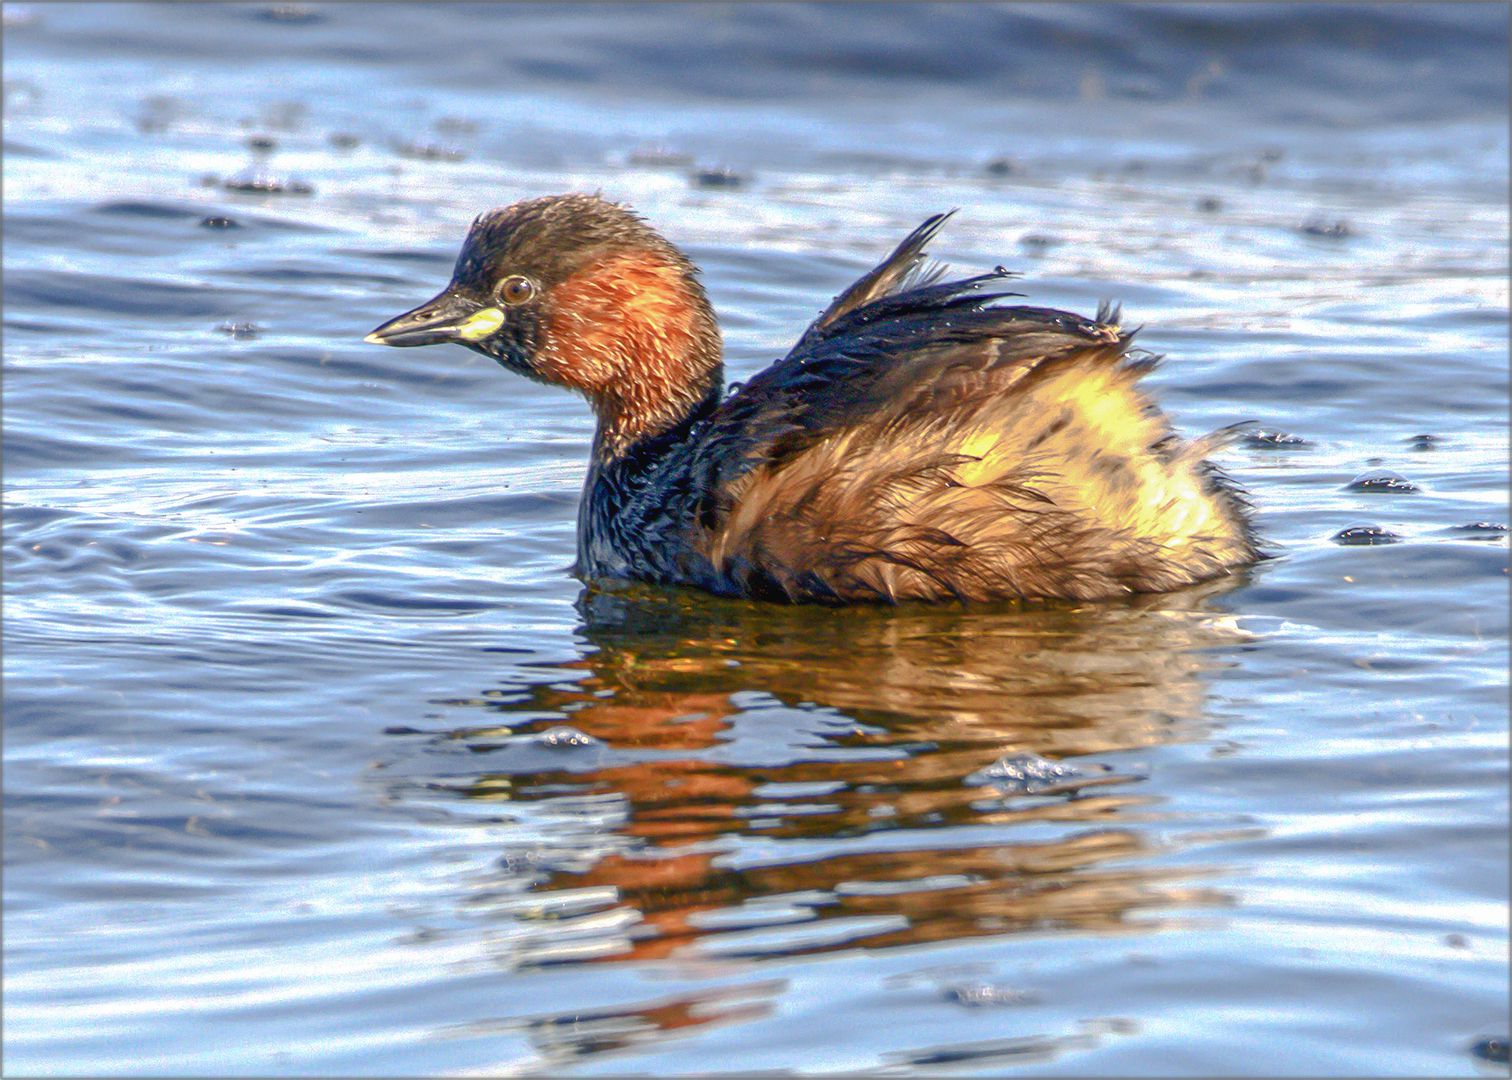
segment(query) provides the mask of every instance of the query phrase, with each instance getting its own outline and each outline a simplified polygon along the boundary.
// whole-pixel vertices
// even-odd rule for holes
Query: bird
[[[466,235],[450,281],[437,296],[373,329],[366,342],[401,348],[454,342],[491,358],[509,371],[584,395],[597,419],[577,521],[575,573],[588,584],[623,581],[689,586],[727,597],[795,603],[1089,601],[1173,590],[1230,575],[1261,558],[1245,493],[1207,458],[1243,425],[1185,441],[1138,382],[1161,358],[1134,347],[1117,309],[1104,302],[1092,319],[1061,310],[1013,304],[1006,269],[949,280],[925,250],[954,211],[933,215],[823,309],[784,358],[726,390],[720,328],[695,264],[631,208],[591,193],[531,198],[478,215]]]

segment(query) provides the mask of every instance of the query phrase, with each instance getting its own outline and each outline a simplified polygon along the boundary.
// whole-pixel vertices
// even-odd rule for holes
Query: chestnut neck
[[[679,427],[691,416],[719,400],[723,386],[722,344],[713,310],[690,262],[668,244],[666,249],[620,251],[594,261],[557,285],[546,321],[545,343],[535,364],[543,377],[585,393],[597,416],[594,458],[602,463],[625,457],[634,447]]]
[[[709,342],[685,352],[635,355],[625,371],[603,392],[590,396],[597,422],[594,444],[595,455],[608,459],[624,457],[633,449],[680,427],[690,417],[722,399],[724,376],[719,339],[715,336],[710,350]]]

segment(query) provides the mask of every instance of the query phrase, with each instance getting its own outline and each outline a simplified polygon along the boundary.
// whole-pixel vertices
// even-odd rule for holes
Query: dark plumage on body
[[[693,263],[628,209],[592,196],[566,195],[523,202],[476,219],[449,285],[438,297],[376,329],[367,340],[392,345],[463,343],[523,375],[577,390],[590,399],[598,424],[577,527],[580,575],[694,585],[722,595],[819,602],[1034,598],[1097,599],[1178,588],[1226,574],[1258,558],[1243,499],[1206,457],[1226,436],[1183,442],[1136,383],[1155,361],[1131,352],[1131,337],[1107,308],[1090,319],[1063,311],[1002,303],[1005,272],[949,281],[924,266],[924,249],[948,215],[933,216],[821,313],[788,355],[725,397],[718,327]]]

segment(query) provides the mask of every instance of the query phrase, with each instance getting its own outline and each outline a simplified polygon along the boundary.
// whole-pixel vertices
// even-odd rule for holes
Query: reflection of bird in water
[[[664,1039],[669,1035],[711,1024],[726,1024],[754,1020],[771,1013],[771,999],[785,988],[784,980],[765,980],[732,987],[708,988],[677,996],[611,1008],[583,1010],[579,1007],[564,1015],[551,1015],[528,1022],[527,1028],[532,1043],[548,1061],[560,1062]]]
[[[578,569],[585,576],[695,585],[721,595],[827,602],[1056,597],[1085,600],[1175,589],[1229,574],[1257,558],[1243,502],[1205,458],[1225,436],[1183,443],[1137,382],[1154,360],[1131,354],[1131,338],[1107,309],[1091,320],[1062,310],[1000,305],[1002,272],[949,282],[925,267],[925,250],[946,216],[932,217],[825,309],[787,356],[726,395],[718,324],[691,261],[629,210],[593,196],[568,195],[530,200],[479,216],[466,238],[451,281],[439,295],[371,332],[368,342],[397,346],[460,343],[527,377],[581,392],[595,409],[598,426],[579,516]]]
[[[661,957],[698,938],[702,951],[819,952],[863,942],[872,948],[1048,926],[1113,931],[1138,911],[1213,902],[1215,895],[1177,882],[1192,875],[1140,864],[1165,843],[1145,830],[1151,803],[1125,784],[1105,783],[1064,796],[1012,800],[963,780],[1007,751],[1032,751],[1058,758],[1142,748],[1201,734],[1206,651],[1238,636],[1193,596],[1082,610],[863,609],[840,620],[822,609],[757,605],[639,587],[627,593],[583,595],[585,656],[526,676],[491,708],[493,720],[454,734],[482,750],[564,722],[604,743],[597,754],[510,770],[508,752],[476,758],[480,773],[460,789],[473,798],[545,803],[585,796],[619,806],[611,836],[571,832],[554,855],[552,836],[533,831],[534,896],[607,887],[641,922],[602,959]],[[722,932],[818,921],[799,934],[773,929],[769,941]],[[908,843],[867,843],[868,836],[901,829]],[[758,837],[763,858],[730,859]],[[955,828],[948,846],[936,846],[931,832]]]

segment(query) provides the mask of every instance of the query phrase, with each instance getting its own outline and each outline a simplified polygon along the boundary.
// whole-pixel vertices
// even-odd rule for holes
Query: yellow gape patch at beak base
[[[498,307],[489,307],[475,313],[458,325],[455,331],[458,337],[468,341],[477,341],[494,333],[505,321],[504,313]]]

